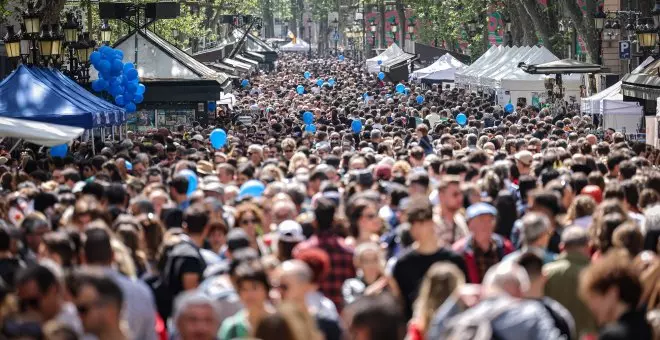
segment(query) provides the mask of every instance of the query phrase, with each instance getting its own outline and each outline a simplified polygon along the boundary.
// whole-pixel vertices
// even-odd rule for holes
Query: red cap
[[[601,190],[599,186],[595,185],[587,185],[582,189],[581,194],[588,195],[592,197],[596,202],[598,204],[602,202],[603,196],[602,190]]]

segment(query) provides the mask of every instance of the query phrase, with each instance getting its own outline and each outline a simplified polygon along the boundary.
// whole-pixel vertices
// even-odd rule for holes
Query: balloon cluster
[[[136,104],[140,104],[144,99],[144,95],[146,88],[143,84],[139,83],[138,72],[132,63],[125,63],[122,61],[124,56],[123,52],[104,45],[96,51],[92,52],[89,58],[90,62],[98,72],[98,79],[92,82],[92,89],[96,92],[106,91],[113,96],[115,104],[125,108],[128,113],[136,112]]]
[[[302,118],[303,118],[303,122],[306,124],[305,129],[306,132],[315,133],[316,131],[316,127],[313,123],[314,117],[313,113],[309,111],[305,111],[307,112],[304,112]]]

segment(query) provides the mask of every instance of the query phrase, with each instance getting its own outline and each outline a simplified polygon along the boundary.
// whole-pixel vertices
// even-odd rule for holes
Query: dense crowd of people
[[[620,132],[604,131],[579,112],[517,107],[511,112],[495,104],[490,94],[440,86],[403,82],[406,91],[396,91],[396,84],[367,73],[362,65],[347,59],[310,59],[297,55],[281,55],[275,70],[250,77],[249,85],[235,89],[239,104],[218,109],[218,119],[209,124],[128,133],[125,139],[88,142],[74,141],[66,158],[49,157],[46,148],[28,144],[11,153],[3,149],[0,159],[0,288],[0,339],[192,340],[256,338],[266,340],[405,339],[659,339],[660,311],[660,178],[658,149],[628,140]],[[227,143],[219,150],[210,146],[209,135],[215,127],[227,131]],[[461,113],[469,117],[466,125],[458,125],[456,118]],[[313,114],[312,124],[303,123],[305,111]],[[251,121],[231,119],[238,114],[252,116]]]

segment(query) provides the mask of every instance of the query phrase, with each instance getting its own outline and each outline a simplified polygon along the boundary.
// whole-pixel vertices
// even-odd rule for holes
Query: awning
[[[381,71],[386,72],[390,72],[392,68],[397,68],[404,64],[408,64],[414,61],[418,57],[413,54],[404,53],[388,60],[382,62],[381,67]]]
[[[656,98],[660,97],[660,77],[659,75],[660,59],[658,59],[648,65],[640,73],[627,75],[622,80],[622,95],[648,100],[656,100]]]
[[[226,58],[221,61],[221,62],[225,64],[227,64],[239,70],[244,73],[249,73],[253,69],[252,65],[230,58]]]
[[[583,62],[572,59],[565,59],[539,64],[528,64],[522,63],[518,66],[529,74],[560,74],[583,73],[599,73],[604,71],[605,69],[600,65]]]
[[[235,59],[241,62],[251,65],[256,69],[259,67],[259,62],[255,60],[251,59],[239,54],[238,54],[234,56],[234,60]]]
[[[68,143],[79,136],[84,132],[83,128],[48,123],[4,117],[0,117],[0,136],[6,137],[19,138],[31,143],[47,146],[53,146]]]
[[[188,80],[166,79],[142,79],[149,90],[145,92],[144,99],[145,105],[156,103],[171,102],[199,102],[216,101],[220,99],[220,92],[231,90],[231,79],[227,78],[225,82],[221,83],[216,80]]]
[[[260,63],[264,63],[268,62],[266,57],[265,55],[258,52],[253,52],[247,51],[242,54],[246,57],[246,58],[254,60]]]

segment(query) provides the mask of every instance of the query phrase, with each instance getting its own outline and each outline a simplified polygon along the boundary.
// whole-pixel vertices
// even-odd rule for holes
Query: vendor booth
[[[411,75],[411,79],[426,83],[431,83],[454,82],[456,72],[461,70],[467,66],[448,53],[441,57],[428,67],[414,71]]]
[[[148,89],[145,93],[143,102],[138,108],[138,112],[132,115],[128,122],[129,128],[136,130],[143,130],[160,127],[173,128],[178,125],[187,124],[197,121],[204,125],[215,118],[215,112],[209,112],[209,102],[214,102],[220,99],[220,93],[230,91],[232,87],[231,77],[224,73],[210,68],[148,29],[132,32],[115,43],[114,48],[123,51],[126,61],[135,63],[135,67],[138,71],[141,80]],[[135,59],[135,43],[136,33],[139,47],[136,61]]]
[[[385,51],[376,56],[366,60],[366,65],[368,73],[377,73],[381,71],[380,65],[384,63],[391,59],[393,59],[406,53],[395,43],[391,44]]]
[[[290,43],[283,45],[279,48],[281,52],[308,52],[310,49],[310,45],[306,42],[299,38],[298,38],[294,40],[296,41],[291,41]]]
[[[397,82],[409,79],[410,73],[413,67],[413,63],[416,59],[416,55],[407,53],[405,52],[393,58],[391,58],[385,61],[380,65],[380,69],[385,75],[386,79],[393,82]]]

